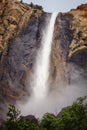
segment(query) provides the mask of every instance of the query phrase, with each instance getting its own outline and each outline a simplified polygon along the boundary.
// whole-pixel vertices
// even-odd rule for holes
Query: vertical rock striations
[[[86,60],[87,54],[87,4],[83,5],[80,6],[76,8],[78,9],[73,9],[70,11],[66,13],[59,13],[58,17],[57,17],[55,26],[54,35],[53,45],[52,49],[51,60],[51,75],[53,75],[53,79],[54,77],[57,83],[57,86],[60,85],[60,82],[58,81],[62,80],[62,84],[68,83],[70,82],[70,70],[71,72],[69,65],[70,67],[72,63],[78,65],[85,71],[86,74],[87,66],[87,58]]]
[[[42,23],[44,26],[44,22],[45,23],[43,19],[47,16],[44,15],[43,17],[43,11],[41,6],[35,6],[30,4],[30,5],[18,2],[17,0],[4,0],[0,1],[0,114],[7,106],[8,102],[11,103],[15,103],[15,102],[21,95],[25,94],[26,87],[24,86],[27,86],[26,83],[27,76],[29,76],[29,72],[32,67],[32,64],[35,58],[37,48],[39,47],[40,40],[41,34],[40,34]],[[2,114],[0,117],[2,118]]]

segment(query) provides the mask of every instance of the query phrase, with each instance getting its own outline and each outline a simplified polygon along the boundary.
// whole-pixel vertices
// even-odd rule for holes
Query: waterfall
[[[44,30],[45,34],[44,32],[43,37],[41,42],[41,46],[36,57],[36,61],[34,69],[34,74],[33,72],[32,79],[30,85],[32,89],[32,93],[30,98],[29,96],[29,99],[28,99],[26,104],[24,105],[25,104],[21,104],[20,103],[19,108],[21,108],[22,113],[26,115],[28,114],[32,114],[36,115],[36,113],[39,117],[44,114],[45,111],[46,112],[45,108],[43,106],[44,104],[43,103],[45,99],[46,101],[48,89],[48,80],[49,76],[50,60],[51,46],[52,44],[53,34],[55,22],[57,15],[57,13],[53,13],[51,16],[51,17]],[[43,110],[44,108],[44,111]]]
[[[33,95],[36,97],[34,98],[38,98],[40,99],[45,97],[47,92],[48,87],[48,83],[47,80],[48,82],[49,73],[50,57],[51,49],[53,34],[55,21],[57,14],[58,13],[53,13],[51,16],[50,22],[48,24],[45,30],[45,34],[43,36],[40,49],[38,52],[37,59],[36,57],[35,71],[33,77],[33,85],[32,83],[33,89]]]

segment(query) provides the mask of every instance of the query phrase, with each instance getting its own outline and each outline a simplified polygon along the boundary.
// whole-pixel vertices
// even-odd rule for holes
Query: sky
[[[44,10],[44,11],[49,12],[65,12],[69,11],[69,10],[77,7],[78,5],[87,3],[87,0],[23,0],[23,2],[27,3],[31,3],[31,2],[35,4],[42,5]]]

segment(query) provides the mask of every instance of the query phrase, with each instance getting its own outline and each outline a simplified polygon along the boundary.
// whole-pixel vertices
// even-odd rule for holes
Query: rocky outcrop
[[[42,8],[41,6],[37,6],[30,4],[30,5],[23,3],[19,2],[16,0],[1,0],[0,3],[0,108],[1,118],[5,115],[3,115],[2,111],[6,111],[6,110],[8,103],[13,103],[14,105],[16,101],[22,97],[23,98],[26,94],[30,94],[31,93],[27,93],[27,86],[29,86],[29,83],[30,77],[33,72],[33,67],[34,65],[37,52],[40,46],[43,30],[50,17],[51,14],[43,12]],[[53,39],[51,58],[50,78],[51,80],[50,84],[52,87],[55,81],[57,87],[58,84],[61,85],[59,81],[63,80],[62,85],[63,83],[65,84],[70,83],[70,73],[68,73],[72,70],[67,66],[71,66],[72,62],[75,64],[86,64],[87,60],[86,61],[87,53],[87,4],[79,6],[77,9],[70,10],[72,11],[65,13],[59,13],[56,20]]]
[[[6,48],[7,50],[8,42],[9,40],[17,36],[27,24],[29,22],[34,19],[38,19],[42,13],[42,10],[36,9],[36,8],[32,6],[32,7],[27,4],[25,4],[21,3],[16,0],[10,1],[12,0],[2,0],[0,3],[0,53],[4,53],[3,52],[5,53]]]
[[[77,9],[73,9],[69,12],[65,13],[60,13],[58,17],[57,16],[55,31],[55,41],[56,39],[55,43],[57,44],[57,42],[60,43],[60,47],[61,46],[65,56],[65,59],[68,61],[82,62],[83,59],[83,63],[84,62],[87,61],[86,59],[84,59],[86,57],[87,43],[87,4],[79,6],[78,5]]]
[[[62,80],[62,84],[65,84],[70,83],[71,79],[70,78],[70,73],[73,73],[70,71],[73,71],[72,64],[78,65],[77,66],[77,68],[81,67],[82,67],[83,71],[87,72],[87,58],[86,60],[87,54],[87,17],[86,19],[87,13],[87,4],[83,5],[80,6],[76,8],[78,9],[73,9],[70,11],[66,13],[59,13],[57,18],[56,20],[54,32],[54,38],[52,47],[51,60],[51,74],[53,78],[52,77],[51,81],[53,82],[52,86],[56,80],[57,87],[59,83],[59,87],[61,85],[59,81],[60,81]],[[78,66],[79,64],[79,67]]]
[[[34,61],[37,49],[39,47],[40,35],[41,35],[40,30],[42,29],[40,29],[44,21],[42,17],[46,17],[45,15],[43,16],[43,10],[38,6],[30,5],[18,2],[17,0],[12,0],[14,1],[8,0],[4,0],[0,1],[0,113],[1,113],[0,117],[2,118],[3,113],[1,112],[6,110],[8,103],[8,102],[14,104],[16,100],[18,100],[19,99],[21,95],[25,95],[26,91],[27,81],[27,77],[29,77],[30,71],[32,67],[33,61]]]

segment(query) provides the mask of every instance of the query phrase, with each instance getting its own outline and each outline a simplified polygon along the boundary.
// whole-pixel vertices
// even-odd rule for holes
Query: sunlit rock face
[[[4,50],[5,52],[8,45],[8,41],[13,38],[17,36],[28,23],[32,21],[32,19],[38,19],[41,15],[43,11],[40,9],[34,8],[36,7],[31,7],[31,5],[21,3],[16,0],[2,0],[0,3],[0,56],[3,52]]]
[[[11,0],[3,0],[1,1],[0,2],[0,109],[1,117],[3,117],[2,111],[6,111],[6,110],[8,103],[13,103],[14,105],[16,101],[26,95],[27,86],[29,86],[29,81],[30,77],[33,72],[33,68],[35,61],[36,55],[40,46],[42,37],[42,33],[45,26],[48,18],[51,14],[43,12],[42,8],[38,9],[27,4],[21,3],[15,0],[9,1]],[[50,65],[51,63],[50,70],[50,85],[53,86],[54,82],[61,85],[65,84],[70,83],[69,72],[72,70],[68,67],[71,66],[71,61],[75,64],[80,63],[78,64],[82,63],[82,67],[87,60],[86,58],[87,56],[87,5],[83,5],[78,7],[78,8],[66,13],[59,13],[56,20],[54,31],[52,48],[50,60],[51,59]],[[65,81],[63,82],[58,83],[60,82],[59,81]]]
[[[80,6],[76,9],[78,10],[73,10],[69,13],[73,15],[73,20],[71,24],[71,27],[74,31],[73,39],[69,47],[69,52],[68,56],[70,60],[71,59],[72,62],[75,58],[75,61],[79,62],[83,61],[81,62],[87,62],[86,58],[85,58],[87,55],[87,5],[84,5]],[[75,57],[76,55],[76,59]]]
[[[81,67],[80,68],[86,73],[87,67],[87,58],[86,60],[87,54],[87,4],[83,5],[80,6],[76,8],[78,9],[74,9],[69,12],[65,13],[59,13],[55,24],[54,35],[52,48],[51,61],[51,80],[54,80],[52,81],[51,81],[52,87],[55,81],[58,87],[58,83],[60,87],[60,82],[62,79],[62,84],[65,84],[70,83],[71,79],[70,78],[70,73],[72,73],[72,67],[71,67],[73,64],[78,66],[77,68]]]
[[[57,84],[59,84],[59,86],[64,84],[66,83],[67,85],[68,81],[67,64],[68,55],[69,51],[69,45],[70,45],[73,38],[73,30],[70,29],[70,25],[73,18],[73,16],[71,14],[65,13],[64,14],[60,13],[59,14],[56,20],[54,32],[53,43],[52,47],[51,62],[51,70],[52,70],[51,74],[52,72],[51,76],[52,74],[54,79],[55,78],[54,82],[56,79]],[[62,80],[64,82],[59,82]],[[60,84],[61,83],[63,84]]]
[[[46,21],[45,21],[48,16],[48,14],[44,14],[38,19],[40,20],[36,19],[32,20],[32,22],[27,25],[25,29],[24,28],[20,35],[13,40],[10,40],[8,44],[8,53],[5,55],[4,56],[3,63],[1,67],[2,72],[3,71],[0,76],[1,76],[0,83],[1,84],[3,84],[3,89],[5,88],[5,90],[9,91],[10,91],[9,89],[12,89],[12,91],[14,91],[18,93],[18,95],[14,93],[12,93],[6,92],[6,95],[11,98],[10,95],[15,101],[15,97],[16,98],[22,94],[23,96],[22,92],[26,91],[27,83],[27,77],[29,81],[30,73],[33,73],[33,67],[35,60],[37,52],[40,46],[42,35],[42,30],[43,26],[45,26]],[[7,90],[6,88],[10,88]]]
[[[37,7],[31,7],[31,6],[27,4],[23,4],[15,0],[11,1],[9,0],[5,0],[7,1],[0,1],[0,107],[1,119],[5,113],[3,112],[2,114],[2,111],[6,111],[8,103],[10,103],[14,104],[16,100],[18,100],[21,96],[25,95],[26,91],[27,83],[27,77],[29,77],[30,72],[33,65],[34,60],[36,55],[37,50],[38,50],[41,38],[41,29],[45,22],[44,22],[47,16],[46,14],[42,15],[43,13],[44,12],[40,9],[35,8]]]
[[[60,13],[58,17],[57,18],[55,28],[55,38],[54,36],[55,43],[56,45],[58,41],[58,43],[62,49],[65,56],[65,59],[68,61],[73,61],[77,59],[77,61],[80,61],[82,56],[81,55],[83,54],[85,59],[87,46],[87,5],[82,5],[80,6],[76,9],[74,9],[67,13]],[[86,61],[86,59],[82,60],[85,61]]]

